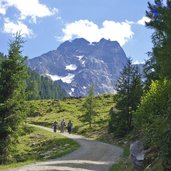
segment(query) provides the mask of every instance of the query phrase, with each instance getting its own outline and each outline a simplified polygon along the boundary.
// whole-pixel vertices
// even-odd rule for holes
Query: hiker
[[[66,125],[64,119],[63,119],[61,123],[61,133],[64,133],[64,130]]]
[[[53,126],[54,130],[54,132],[56,132],[58,124],[58,123],[59,122],[55,121]]]
[[[72,130],[72,123],[70,119],[67,126],[68,130],[69,135],[70,134]]]

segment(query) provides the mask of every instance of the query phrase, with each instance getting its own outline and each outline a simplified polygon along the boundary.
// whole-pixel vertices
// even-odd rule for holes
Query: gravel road
[[[62,133],[63,135],[72,139],[73,139],[80,144],[80,148],[71,153],[59,158],[52,160],[51,160],[44,162],[40,162],[13,169],[9,169],[5,171],[108,171],[109,167],[118,160],[122,153],[122,149],[116,146],[96,141],[91,140],[87,138],[77,135],[70,134],[66,133]],[[53,130],[49,128],[39,126],[37,126],[52,132]]]

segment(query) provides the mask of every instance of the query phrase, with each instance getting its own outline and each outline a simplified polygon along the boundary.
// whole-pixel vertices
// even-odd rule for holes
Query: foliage
[[[0,51],[0,67],[1,69],[1,64],[4,59],[5,61],[6,56],[2,53]]]
[[[25,59],[21,54],[21,50],[23,42],[23,40],[20,35],[17,34],[14,41],[10,42],[9,48],[9,52],[8,57],[4,60],[2,61],[0,71],[0,128],[1,126],[0,133],[0,163],[5,163],[10,160],[10,154],[14,148],[14,144],[15,145],[17,140],[16,136],[20,127],[21,124],[25,116],[24,108],[25,88],[26,86],[25,81],[27,77],[27,69],[25,65]]]
[[[149,90],[150,84],[151,86],[152,81],[158,80],[159,78],[159,66],[157,64],[154,56],[153,53],[149,52],[148,54],[149,58],[150,59],[146,60],[144,65],[143,68],[145,79],[145,90]]]
[[[162,164],[166,166],[167,165],[171,165],[170,160],[171,162],[171,152],[168,147],[170,146],[171,142],[171,135],[169,131],[171,127],[170,121],[171,117],[170,115],[171,111],[170,109],[171,97],[171,91],[170,93],[171,85],[171,81],[170,83],[171,77],[171,50],[170,46],[171,42],[171,0],[162,1],[164,0],[155,0],[154,4],[148,3],[148,10],[145,15],[150,18],[150,22],[146,23],[147,27],[154,29],[154,33],[152,35],[152,39],[153,45],[152,53],[158,68],[159,78],[164,81],[156,81],[152,83],[148,92],[144,96],[141,103],[140,107],[136,113],[139,118],[145,138],[147,145],[158,145],[160,153],[163,161]]]
[[[167,150],[170,145],[171,137],[166,138],[171,134],[165,134],[166,130],[170,129],[171,125],[170,123],[171,121],[171,112],[170,108],[171,98],[171,81],[167,80],[163,80],[165,81],[153,81],[150,87],[150,90],[143,95],[140,105],[135,113],[135,123],[137,123],[137,128],[141,130],[143,133],[145,141],[147,146],[152,146],[156,145],[156,146],[160,147],[160,152],[163,153],[163,157],[164,156],[171,156],[171,154],[169,150],[168,152]],[[166,157],[165,157],[165,161],[170,160],[170,157],[166,160]],[[166,150],[170,155],[166,154]],[[164,144],[163,140],[165,140]]]
[[[93,85],[92,85],[89,90],[88,95],[85,99],[85,101],[83,105],[83,109],[85,110],[84,121],[88,122],[89,124],[89,128],[90,126],[91,128],[93,119],[97,113],[96,110],[97,104],[95,103],[97,103],[94,97],[94,89]]]
[[[137,70],[132,64],[132,63],[131,59],[128,59],[128,62],[121,73],[116,85],[117,95],[115,96],[116,104],[115,108],[118,110],[111,109],[109,114],[111,119],[110,118],[109,125],[109,132],[113,132],[115,136],[122,136],[131,130],[132,126],[132,113],[135,109],[136,110],[138,103],[139,105],[140,98],[142,94],[142,88],[141,77]]]
[[[114,132],[114,135],[117,137],[122,137],[127,131],[127,126],[126,128],[127,122],[127,120],[122,118],[127,118],[126,113],[122,111],[118,111],[114,109],[116,108],[112,107],[110,110],[109,114],[110,118],[109,125],[109,132],[112,133]]]
[[[29,76],[27,80],[27,86],[28,98],[29,100],[44,99],[61,99],[67,96],[67,95],[64,89],[63,89],[58,85],[53,82],[50,78],[43,76],[41,76],[37,73],[36,72],[29,69],[28,70],[28,74]]]
[[[161,143],[162,144],[161,149],[161,156],[163,161],[163,165],[165,166],[169,165],[167,166],[171,166],[171,147],[170,149],[171,145],[171,127],[167,128],[169,129],[165,129],[165,131],[162,136]]]
[[[146,16],[150,18],[150,22],[146,23],[146,25],[149,29],[150,28],[154,29],[154,32],[152,36],[152,41],[154,46],[152,52],[156,61],[157,65],[159,66],[160,70],[159,72],[161,77],[171,78],[171,50],[170,46],[171,42],[171,2],[170,0],[166,0],[166,4],[163,0],[155,0],[155,2],[154,4],[148,3],[148,7],[149,9],[150,10],[146,11]]]

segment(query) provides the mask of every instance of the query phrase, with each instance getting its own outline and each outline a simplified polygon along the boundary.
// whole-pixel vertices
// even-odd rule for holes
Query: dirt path
[[[62,157],[44,162],[40,162],[33,164],[14,169],[8,169],[8,171],[108,171],[109,167],[115,162],[119,159],[119,158],[122,153],[122,149],[116,146],[115,146],[100,142],[91,140],[78,135],[69,134],[67,133],[63,133],[63,135],[73,139],[80,144],[80,148],[77,150],[69,154]],[[44,127],[39,126],[37,126],[42,128],[52,132],[52,129]]]

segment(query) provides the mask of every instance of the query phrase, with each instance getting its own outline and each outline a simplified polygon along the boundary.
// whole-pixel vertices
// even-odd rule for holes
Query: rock
[[[128,144],[128,141],[124,141],[124,144]]]
[[[64,147],[70,146],[69,145],[69,144],[65,144]]]
[[[51,157],[48,155],[47,155],[43,157],[43,159],[47,159]]]
[[[143,146],[143,142],[141,141],[137,141],[133,142],[130,146],[130,150],[131,160],[133,167],[134,171],[142,171],[144,167],[144,157],[143,148],[144,150]]]

